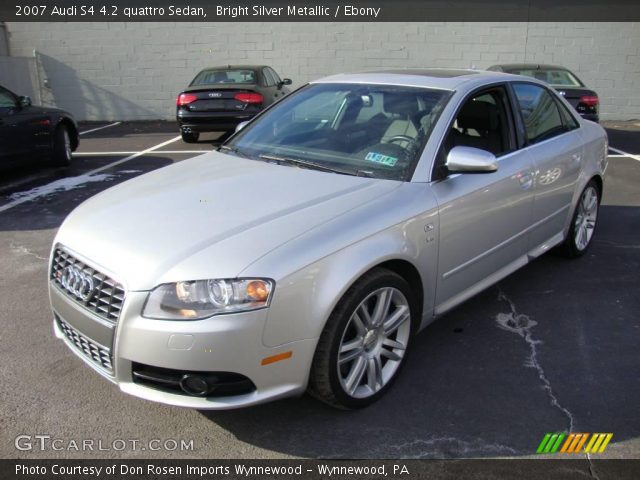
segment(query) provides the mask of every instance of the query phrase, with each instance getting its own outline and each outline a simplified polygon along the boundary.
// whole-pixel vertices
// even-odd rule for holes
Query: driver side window
[[[507,95],[503,87],[498,87],[479,93],[468,99],[460,109],[454,122],[446,138],[444,152],[444,158],[453,147],[460,146],[477,148],[493,153],[497,158],[513,150],[513,145],[511,123],[508,111]]]

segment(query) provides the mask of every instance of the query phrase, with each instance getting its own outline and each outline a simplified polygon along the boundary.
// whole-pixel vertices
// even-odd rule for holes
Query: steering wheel
[[[407,135],[403,135],[399,134],[401,135],[395,135],[386,141],[386,143],[404,142],[408,142],[410,144],[414,144],[416,139]]]

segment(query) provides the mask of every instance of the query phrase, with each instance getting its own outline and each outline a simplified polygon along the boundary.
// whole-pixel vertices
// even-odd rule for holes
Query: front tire
[[[65,125],[59,125],[54,132],[54,137],[53,146],[51,154],[51,164],[55,166],[69,166],[71,162],[72,154],[71,138],[68,130]]]
[[[596,228],[601,197],[600,190],[596,181],[592,179],[586,186],[581,194],[576,207],[567,236],[561,250],[566,257],[575,258],[584,255],[590,245]]]
[[[346,292],[332,313],[319,340],[313,362],[310,376],[309,393],[322,401],[338,408],[353,409],[366,407],[384,395],[400,372],[409,347],[418,310],[413,292],[405,280],[393,272],[379,268],[366,274]]]

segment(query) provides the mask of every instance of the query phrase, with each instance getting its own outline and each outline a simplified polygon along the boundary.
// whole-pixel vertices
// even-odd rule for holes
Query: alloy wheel
[[[593,186],[588,186],[583,192],[579,202],[574,228],[575,236],[574,238],[577,249],[581,251],[585,250],[589,244],[593,235],[597,219],[598,211],[598,194],[596,190]]]
[[[344,392],[355,398],[366,398],[375,394],[391,380],[400,366],[405,353],[411,332],[411,311],[408,301],[399,289],[391,287],[385,287],[374,291],[361,302],[352,314],[347,323],[339,345],[337,364],[339,381]]]
[[[72,150],[70,138],[68,133],[66,129],[63,129],[63,137],[64,147],[65,159],[70,160],[72,156]]]

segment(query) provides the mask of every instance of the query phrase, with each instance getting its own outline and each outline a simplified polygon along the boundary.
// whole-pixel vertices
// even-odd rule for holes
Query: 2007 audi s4
[[[607,161],[607,135],[599,125],[581,119],[567,102],[542,82],[508,74],[467,70],[405,70],[331,76],[304,86],[241,127],[219,150],[149,173],[109,189],[80,205],[62,224],[52,250],[49,282],[55,332],[79,357],[126,393],[158,402],[201,409],[223,409],[250,405],[307,391],[323,401],[342,408],[361,408],[383,396],[398,375],[417,332],[436,318],[555,246],[574,258],[585,253],[594,235]]]

